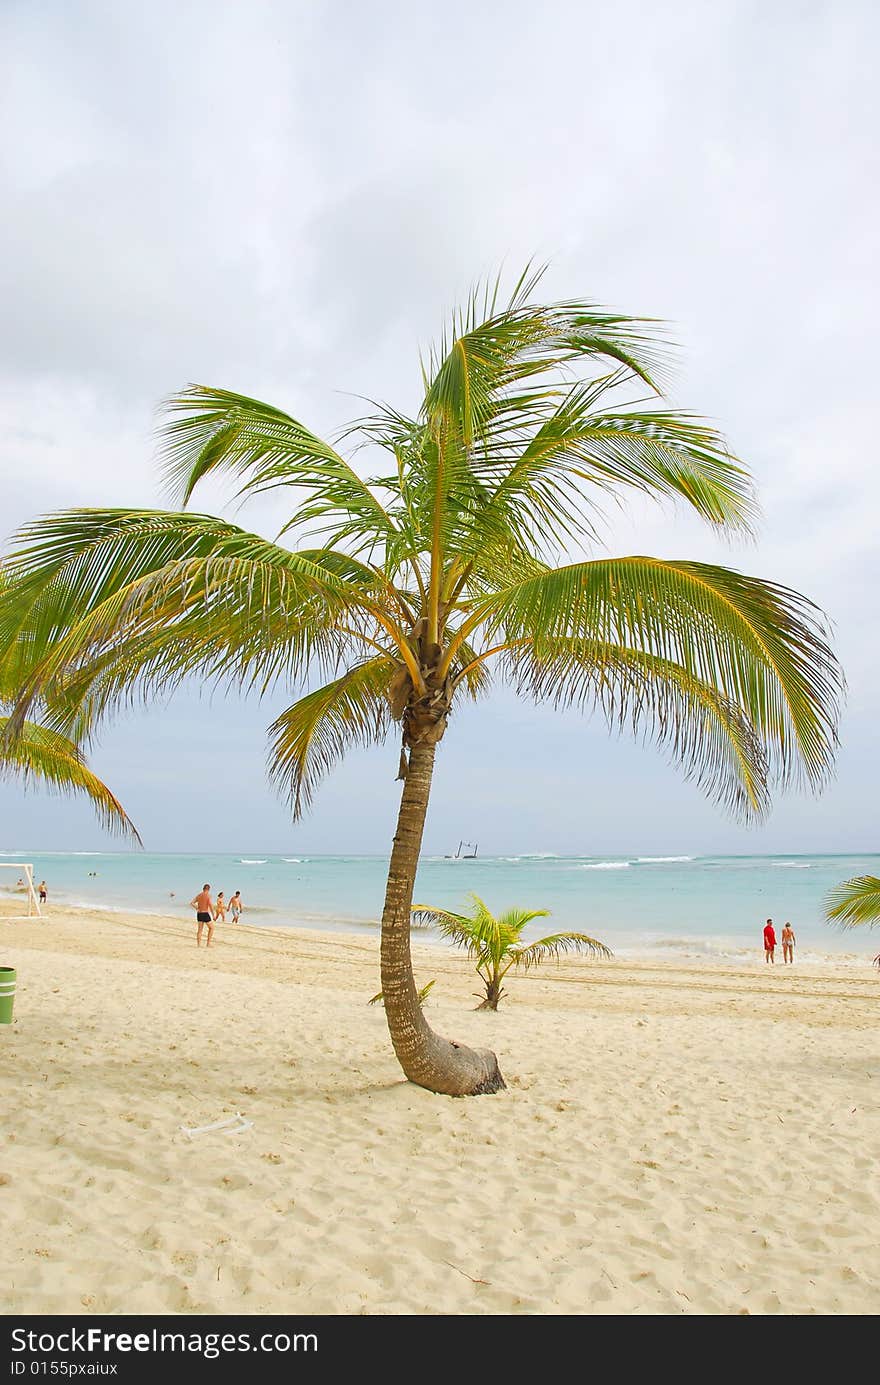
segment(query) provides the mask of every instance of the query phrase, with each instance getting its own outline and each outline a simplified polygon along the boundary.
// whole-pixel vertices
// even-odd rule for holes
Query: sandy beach
[[[4,1246],[0,1283],[6,1313],[631,1314],[870,1314],[880,1309],[880,1205],[874,1156],[880,1142],[880,978],[869,969],[570,962],[511,980],[499,1013],[474,1013],[474,980],[465,957],[421,943],[414,948],[418,981],[436,979],[427,1014],[441,1033],[496,1049],[509,1089],[498,1096],[459,1100],[438,1097],[401,1081],[381,1010],[366,1003],[377,988],[377,939],[221,926],[214,950],[197,952],[191,925],[151,916],[53,911],[45,921],[0,921],[0,963],[19,969],[15,1023],[0,1030],[4,1093],[0,1201]],[[183,1134],[236,1113],[253,1124],[240,1133]]]

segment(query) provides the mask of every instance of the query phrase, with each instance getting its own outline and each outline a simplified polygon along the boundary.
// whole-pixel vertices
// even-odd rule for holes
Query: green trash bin
[[[0,967],[0,1024],[8,1024],[12,1022],[14,1000],[16,985],[16,972],[14,968],[8,967]]]

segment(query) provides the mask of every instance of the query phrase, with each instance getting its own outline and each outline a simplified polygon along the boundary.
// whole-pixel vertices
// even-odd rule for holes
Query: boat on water
[[[478,851],[478,843],[472,843],[460,840],[456,853],[452,854],[446,854],[444,859],[448,859],[457,860],[476,859]],[[466,852],[462,848],[469,848]]]

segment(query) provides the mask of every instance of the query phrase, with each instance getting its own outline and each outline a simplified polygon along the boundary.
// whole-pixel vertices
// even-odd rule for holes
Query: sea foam
[[[638,857],[636,862],[640,864],[659,863],[682,863],[694,861],[695,857],[691,856],[682,855],[679,856]]]

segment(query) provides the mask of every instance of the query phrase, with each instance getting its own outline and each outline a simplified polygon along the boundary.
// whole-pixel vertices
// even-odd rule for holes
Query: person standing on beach
[[[38,887],[39,895],[39,901],[44,904],[47,900],[47,885],[44,879]]]
[[[214,922],[221,921],[225,923],[226,919],[226,910],[227,906],[223,891],[218,893],[214,911]]]
[[[772,919],[767,919],[763,932],[765,959],[765,963],[775,963],[775,955],[776,937]]]
[[[212,941],[214,929],[214,905],[210,892],[210,885],[206,883],[198,894],[191,902],[191,906],[196,910],[197,930],[197,947],[201,947],[202,929],[207,926],[207,936],[206,947],[210,947]]]
[[[241,894],[240,890],[236,890],[230,901],[230,909],[232,917],[232,923],[236,924],[240,922],[240,917],[243,910],[243,905],[241,899]]]
[[[789,921],[786,921],[782,931],[781,938],[784,963],[788,963],[793,964],[793,951],[796,940],[794,931]]]

